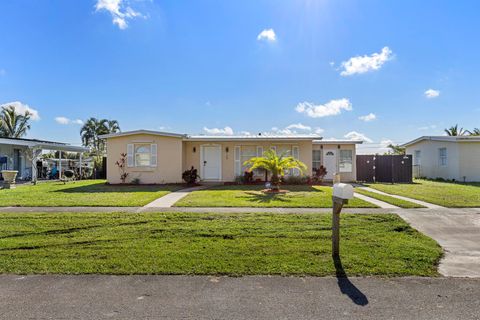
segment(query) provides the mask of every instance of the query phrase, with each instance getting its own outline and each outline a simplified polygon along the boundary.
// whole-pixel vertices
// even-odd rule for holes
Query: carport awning
[[[45,141],[33,139],[9,138],[0,138],[0,145],[9,145],[24,146],[28,147],[32,149],[40,149],[61,151],[72,152],[85,152],[90,150],[84,147],[78,146],[73,146],[69,144],[57,142],[49,141]]]

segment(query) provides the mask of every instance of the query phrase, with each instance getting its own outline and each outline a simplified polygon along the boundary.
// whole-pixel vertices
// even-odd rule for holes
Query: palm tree
[[[121,131],[119,124],[117,120],[102,120],[105,121],[105,125],[108,132],[109,133],[116,133]]]
[[[30,123],[31,113],[27,110],[23,115],[17,113],[14,106],[5,106],[0,115],[0,137],[16,138],[20,138],[26,135],[27,132],[30,128]]]
[[[458,125],[457,123],[456,125],[444,130],[447,135],[450,136],[462,136],[467,134],[469,132],[461,128],[459,130]]]
[[[398,145],[390,144],[387,147],[392,150],[388,152],[388,154],[399,155],[405,155],[406,151],[406,149],[405,148]]]
[[[480,136],[480,129],[478,128],[474,128],[474,130],[470,132],[470,135],[473,136]]]
[[[287,170],[292,169],[298,169],[302,171],[305,171],[307,167],[304,163],[293,157],[288,156],[284,153],[277,155],[274,150],[270,149],[264,153],[262,157],[254,157],[244,162],[244,165],[249,166],[249,171],[257,169],[263,169],[271,173],[271,178],[272,190],[279,190],[280,177],[282,177]]]

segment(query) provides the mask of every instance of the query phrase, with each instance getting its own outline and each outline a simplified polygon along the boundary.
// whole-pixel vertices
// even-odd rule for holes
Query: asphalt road
[[[0,275],[0,319],[216,319],[426,319],[480,319],[480,279],[442,278],[357,278],[269,277],[265,276],[245,277],[172,276],[70,276],[52,275],[34,276]]]

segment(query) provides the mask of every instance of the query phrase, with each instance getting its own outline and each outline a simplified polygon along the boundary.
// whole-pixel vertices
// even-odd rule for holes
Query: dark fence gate
[[[412,155],[356,155],[357,176],[356,180],[366,182],[412,183]]]

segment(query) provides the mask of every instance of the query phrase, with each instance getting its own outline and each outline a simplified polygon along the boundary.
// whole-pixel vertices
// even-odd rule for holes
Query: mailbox
[[[333,187],[333,197],[339,198],[341,199],[348,200],[353,198],[353,188],[350,184],[340,183],[335,183]]]

